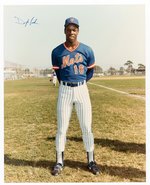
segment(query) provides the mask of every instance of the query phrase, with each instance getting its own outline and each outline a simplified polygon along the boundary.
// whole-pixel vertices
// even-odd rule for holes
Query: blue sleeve
[[[93,76],[94,70],[94,68],[90,68],[92,69],[88,69],[86,73],[87,74],[86,78],[86,82],[90,80]]]
[[[60,70],[55,70],[57,78],[60,84]]]
[[[95,58],[93,50],[90,48],[89,49],[88,56],[87,65],[86,80],[87,81],[88,81],[93,77],[95,62]]]
[[[90,48],[89,48],[87,62],[87,66],[88,68],[94,65],[92,64],[95,64],[95,58],[93,50]]]
[[[57,55],[55,51],[53,49],[51,56],[51,58],[53,69],[58,69],[59,67],[57,60]]]
[[[57,78],[60,84],[60,69],[57,61],[57,57],[54,51],[52,51],[51,58],[52,62],[52,66],[54,67],[51,67],[55,70]]]

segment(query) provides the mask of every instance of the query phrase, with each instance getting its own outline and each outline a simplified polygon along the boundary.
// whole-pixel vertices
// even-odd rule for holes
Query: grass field
[[[5,81],[4,88],[5,88],[4,97],[4,133],[5,173],[4,181],[9,182],[146,182],[146,173],[145,169],[146,164],[145,147],[146,143],[145,128],[145,102],[144,100],[111,91],[107,89],[88,84],[91,99],[93,115],[93,131],[95,139],[95,158],[101,169],[101,173],[98,177],[92,174],[86,168],[87,163],[86,154],[83,144],[81,132],[76,114],[74,110],[73,111],[67,135],[67,141],[65,153],[65,167],[61,175],[57,177],[51,176],[51,169],[55,163],[55,148],[56,120],[56,106],[58,91],[58,86],[54,87],[47,79],[26,79],[28,80],[9,81]],[[103,78],[105,77],[91,80],[92,83],[98,84],[127,92],[130,94],[135,94],[145,96],[145,78]]]

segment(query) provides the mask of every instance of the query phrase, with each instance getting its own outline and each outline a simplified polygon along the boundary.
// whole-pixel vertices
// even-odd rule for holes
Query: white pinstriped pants
[[[87,86],[86,82],[83,83],[85,84],[76,87],[72,87],[64,85],[61,82],[59,89],[58,99],[57,106],[57,126],[58,128],[56,136],[56,151],[58,152],[62,152],[65,150],[66,136],[67,131],[69,124],[70,119],[73,106],[73,103],[75,103],[75,107],[79,121],[82,132],[82,136],[85,148],[87,152],[90,152],[94,150],[94,141],[93,134],[91,131],[92,116],[91,107],[91,103]]]

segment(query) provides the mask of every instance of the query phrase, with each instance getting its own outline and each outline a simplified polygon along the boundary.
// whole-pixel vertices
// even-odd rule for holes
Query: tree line
[[[101,66],[97,65],[94,68],[94,73],[97,74],[102,74],[107,75],[107,74],[111,75],[115,75],[117,74],[122,75],[126,73],[134,74],[138,71],[142,71],[145,75],[145,65],[144,65],[140,63],[138,64],[138,68],[136,69],[135,70],[134,65],[132,61],[129,60],[125,62],[124,67],[120,67],[119,69],[115,69],[114,67],[110,67],[108,70],[104,71]],[[47,74],[52,74],[53,70],[52,68],[40,69],[41,70],[37,69],[31,70],[28,68],[27,68],[23,70],[24,72],[24,74],[38,73],[38,75],[45,76],[49,75]]]
[[[119,69],[115,69],[114,67],[110,67],[109,69],[105,71],[98,65],[95,66],[94,71],[96,74],[106,74],[115,75],[117,74],[122,75],[126,73],[133,74],[137,74],[135,73],[142,72],[140,73],[145,74],[145,65],[144,65],[140,63],[139,62],[137,70],[134,66],[133,62],[129,60],[125,62],[124,67],[120,67]]]

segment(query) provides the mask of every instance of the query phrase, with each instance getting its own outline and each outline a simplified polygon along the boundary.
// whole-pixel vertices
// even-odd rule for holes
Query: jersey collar
[[[65,44],[64,42],[63,44],[66,49],[67,50],[71,52],[75,51],[78,47],[80,45],[79,41],[77,45],[74,49],[69,49]]]

